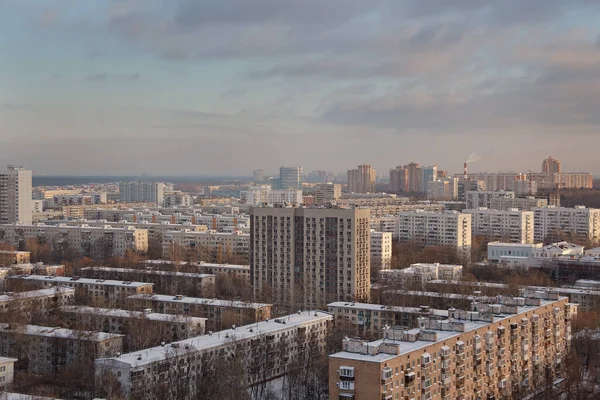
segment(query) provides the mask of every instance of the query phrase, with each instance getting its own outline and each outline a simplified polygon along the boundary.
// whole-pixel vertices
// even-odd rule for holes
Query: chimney
[[[463,179],[466,181],[469,180],[468,175],[468,163],[466,162],[464,162],[464,175]]]

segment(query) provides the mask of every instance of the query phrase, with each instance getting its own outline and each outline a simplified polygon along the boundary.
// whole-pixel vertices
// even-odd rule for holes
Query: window
[[[340,376],[345,377],[354,377],[354,369],[353,367],[349,367],[341,366],[339,372]]]

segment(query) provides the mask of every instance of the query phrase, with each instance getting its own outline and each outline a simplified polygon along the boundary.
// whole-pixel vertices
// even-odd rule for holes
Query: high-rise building
[[[280,166],[279,187],[276,189],[294,189],[301,190],[303,181],[303,170],[302,166],[294,167],[290,167]]]
[[[392,256],[392,232],[378,232],[372,229],[371,228],[370,241],[371,263],[377,263],[380,269],[387,269],[391,268]]]
[[[494,191],[476,190],[474,191],[467,191],[465,195],[466,207],[468,209],[476,209],[482,207],[491,208],[491,202],[496,199],[502,198],[506,199],[510,199],[515,198],[515,193],[511,191]]]
[[[138,182],[128,181],[126,182],[119,182],[119,188],[120,192],[119,197],[121,203],[153,203],[162,206],[164,201],[164,192],[165,184],[160,182]]]
[[[466,201],[466,196],[467,192],[472,191],[482,191],[486,190],[486,185],[484,181],[480,180],[459,180],[458,185],[457,196],[459,201]]]
[[[422,184],[422,192],[427,192],[428,186],[428,182],[435,181],[437,180],[438,171],[437,170],[437,165],[433,165],[435,166],[424,166],[421,168],[422,172],[422,176],[421,180]]]
[[[264,172],[262,169],[258,169],[253,171],[253,182],[257,183],[261,183],[264,182],[265,176],[264,177]]]
[[[348,191],[352,193],[375,193],[376,171],[369,165],[365,164],[360,166],[359,164],[358,169],[348,170]]]
[[[543,160],[542,165],[542,173],[552,174],[553,173],[561,173],[561,163],[559,160],[555,159],[551,156],[550,155],[547,159]]]
[[[571,319],[577,314],[577,306],[568,302],[568,298],[545,292],[537,292],[533,298],[498,296],[495,303],[473,302],[470,311],[449,309],[446,320],[435,316],[425,316],[418,319],[419,328],[387,327],[383,329],[383,339],[372,342],[356,339],[343,339],[343,351],[329,356],[329,394],[331,399],[383,400],[404,399],[481,399],[524,398],[546,384],[561,377],[564,361],[571,339]]]
[[[370,283],[370,232],[369,223],[370,213],[368,209],[306,208],[286,207],[251,208],[251,242],[250,257],[251,279],[256,296],[270,291],[276,303],[312,307],[323,306],[332,301],[343,300],[361,300],[369,297]]]
[[[395,193],[405,192],[409,192],[409,180],[408,169],[403,166],[398,166],[394,169],[391,169],[389,174],[390,186],[390,192]]]
[[[455,200],[458,195],[458,178],[452,177],[446,177],[433,181],[429,181],[427,185],[427,198],[431,200]]]
[[[423,179],[422,169],[420,165],[416,163],[412,162],[405,167],[408,169],[409,192],[423,192],[423,184],[422,177]]]
[[[32,224],[32,174],[31,170],[27,170],[22,167],[9,165],[6,171],[0,173],[0,224],[13,224],[17,223],[28,224]]]

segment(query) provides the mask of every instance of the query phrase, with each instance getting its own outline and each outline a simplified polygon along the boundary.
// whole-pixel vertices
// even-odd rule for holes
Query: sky
[[[600,173],[600,1],[590,0],[211,0],[0,0],[0,163],[25,165],[38,174],[77,174],[250,175],[254,168],[275,174],[281,165],[303,165],[305,170],[345,171],[359,164],[370,164],[383,176],[391,168],[414,161],[458,173],[467,157],[476,156],[470,171],[540,171],[542,159],[550,155],[561,160],[564,171]]]

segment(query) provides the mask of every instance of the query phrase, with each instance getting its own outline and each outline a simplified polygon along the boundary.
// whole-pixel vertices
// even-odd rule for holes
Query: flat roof
[[[133,273],[145,274],[152,275],[161,275],[176,276],[192,278],[199,278],[216,277],[212,274],[188,273],[184,272],[166,271],[146,269],[115,268],[113,267],[85,267],[80,269],[83,271],[94,271],[94,270],[110,272]]]
[[[331,307],[349,309],[357,309],[373,311],[381,311],[379,312],[388,311],[402,313],[407,313],[422,314],[424,310],[418,307],[387,306],[387,305],[364,303],[340,302],[334,302],[327,305],[327,307]],[[448,317],[448,311],[444,310],[428,308],[429,312],[435,316]]]
[[[183,315],[176,315],[151,312],[137,311],[132,311],[120,309],[115,309],[101,308],[82,306],[62,306],[59,311],[81,314],[92,314],[112,317],[129,318],[142,318],[154,321],[171,322],[194,322],[198,323],[206,321],[208,318],[195,317]]]
[[[183,296],[183,298],[179,300],[174,296],[170,295],[152,294],[135,294],[137,295],[128,296],[128,299],[139,299],[175,303],[200,304],[204,304],[213,306],[224,307],[249,308],[259,308],[272,306],[272,304],[264,303],[256,303],[239,301],[204,298],[189,297]]]
[[[273,334],[281,331],[285,331],[324,320],[332,320],[332,316],[327,313],[319,311],[303,311],[303,312],[282,317],[277,319],[259,322],[231,329],[220,331],[212,334],[199,336],[176,342],[165,346],[159,346],[111,358],[97,359],[96,362],[111,361],[116,361],[128,365],[132,368],[148,365],[154,362],[166,359],[177,354],[178,349],[182,348],[189,352],[215,348],[229,344],[237,340],[247,340],[267,334]],[[179,345],[176,349],[173,344]]]
[[[385,342],[400,344],[400,353],[397,355],[382,353],[375,355],[367,355],[345,351],[336,353],[329,356],[331,358],[349,359],[361,361],[381,363],[412,352],[465,334],[465,333],[484,328],[490,324],[500,322],[540,308],[557,302],[566,299],[564,297],[558,300],[541,300],[541,306],[519,306],[516,314],[508,314],[494,315],[494,320],[492,323],[483,321],[471,321],[461,320],[465,325],[465,332],[433,330],[437,335],[438,339],[436,342],[419,340],[412,342],[388,339],[381,339],[373,342],[369,342],[369,346],[378,346]],[[418,329],[414,329],[413,331],[418,331]]]
[[[97,341],[102,341],[114,338],[124,337],[124,335],[106,333],[102,332],[74,330],[63,328],[51,327],[32,325],[17,325],[15,329],[8,328],[12,325],[5,323],[0,323],[0,330],[10,332],[24,333],[25,334],[35,336],[70,339]]]
[[[6,279],[17,279],[35,281],[54,282],[68,284],[72,283],[89,284],[94,284],[108,286],[143,287],[149,285],[153,285],[152,283],[140,282],[134,282],[118,280],[83,278],[73,279],[73,277],[54,276],[34,275],[22,275],[9,277]],[[130,283],[123,283],[128,282]]]
[[[54,295],[58,293],[63,294],[68,294],[66,293],[74,294],[76,289],[60,286],[52,288],[48,288],[30,291],[20,292],[16,292],[12,295],[5,294],[0,296],[0,302],[4,302],[26,298],[45,297]]]

